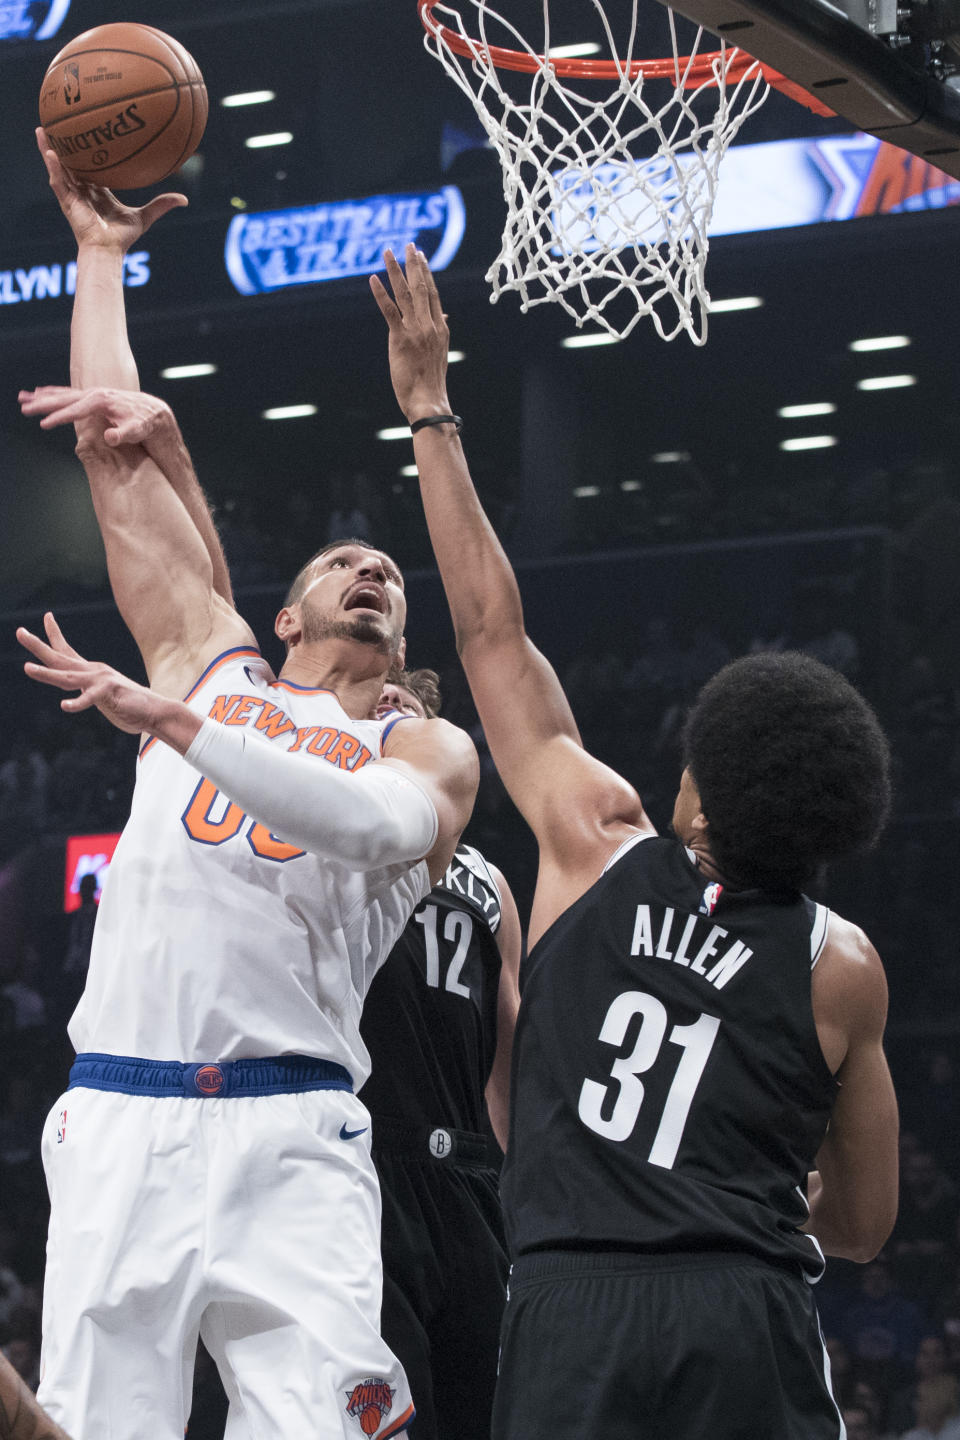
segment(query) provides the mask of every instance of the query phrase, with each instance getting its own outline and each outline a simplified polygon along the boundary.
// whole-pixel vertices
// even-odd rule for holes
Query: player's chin
[[[371,644],[386,650],[395,650],[397,645],[393,630],[386,618],[372,613],[356,615],[350,622],[351,637],[363,643]]]

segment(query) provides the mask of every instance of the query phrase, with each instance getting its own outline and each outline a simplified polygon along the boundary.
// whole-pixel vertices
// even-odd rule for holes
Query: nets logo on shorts
[[[357,1420],[364,1435],[371,1436],[375,1434],[392,1408],[393,1397],[396,1392],[386,1381],[370,1378],[356,1385],[352,1391],[347,1393],[346,1413]]]

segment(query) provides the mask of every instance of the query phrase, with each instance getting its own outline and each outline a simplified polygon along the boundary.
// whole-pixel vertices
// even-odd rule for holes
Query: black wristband
[[[423,417],[410,424],[411,434],[415,434],[424,427],[446,423],[453,423],[458,434],[462,431],[463,425],[461,417],[451,414],[449,415],[435,415]]]

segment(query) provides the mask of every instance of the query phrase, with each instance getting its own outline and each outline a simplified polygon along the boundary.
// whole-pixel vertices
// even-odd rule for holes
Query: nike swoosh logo
[[[340,1140],[348,1141],[353,1139],[364,1133],[367,1127],[362,1127],[356,1130],[348,1130],[345,1123],[340,1127],[339,1136]]]

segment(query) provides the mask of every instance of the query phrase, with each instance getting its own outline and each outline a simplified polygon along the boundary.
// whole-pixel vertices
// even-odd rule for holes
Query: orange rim
[[[604,80],[618,80],[624,73],[631,81],[641,75],[652,80],[674,80],[679,70],[684,89],[717,83],[714,64],[723,58],[724,52],[718,51],[676,58],[640,59],[627,62],[568,57],[547,60],[544,56],[497,46],[487,46],[464,37],[438,21],[433,14],[434,5],[440,0],[418,0],[418,13],[425,29],[438,37],[449,50],[463,58],[472,59],[478,54],[489,61],[495,68],[533,74],[548,64],[559,77]],[[740,49],[727,64],[726,78],[734,83],[740,81],[752,66],[757,65],[768,84],[819,115],[829,117],[836,113],[800,85]]]

